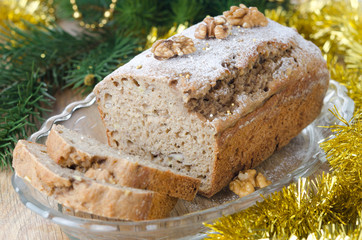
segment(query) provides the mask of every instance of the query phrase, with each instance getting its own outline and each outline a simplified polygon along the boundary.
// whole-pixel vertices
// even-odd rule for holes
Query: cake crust
[[[221,190],[224,186],[228,184],[237,173],[242,170],[253,168],[270,156],[277,150],[288,144],[293,137],[297,135],[302,130],[319,115],[322,105],[325,92],[325,86],[319,83],[306,86],[308,82],[314,79],[310,78],[305,81],[299,81],[298,84],[289,86],[281,92],[269,98],[263,105],[241,119],[233,126],[222,132],[216,139],[217,144],[215,152],[217,152],[214,163],[212,190],[209,192],[200,192],[205,196],[210,197],[215,193]],[[304,98],[298,98],[294,95],[299,89],[305,89],[311,92]]]
[[[184,175],[177,174],[169,169],[159,167],[142,160],[140,157],[121,154],[116,150],[93,139],[59,125],[54,125],[51,130],[47,139],[46,144],[49,156],[58,164],[64,167],[77,167],[84,171],[86,176],[93,179],[130,187],[150,190],[189,201],[193,200],[197,192],[200,185],[200,180]]]
[[[32,186],[50,196],[54,197],[59,203],[77,210],[86,212],[109,218],[132,220],[137,221],[149,219],[154,219],[167,217],[177,201],[177,199],[151,191],[122,187],[95,181],[84,176],[76,171],[69,169],[60,167],[47,156],[45,146],[23,140],[19,140],[14,150],[13,157],[13,166],[19,176],[30,182]]]

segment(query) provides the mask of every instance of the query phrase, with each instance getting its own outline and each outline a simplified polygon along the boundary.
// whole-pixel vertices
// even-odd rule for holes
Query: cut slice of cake
[[[83,135],[78,132],[68,129],[61,125],[53,125],[46,142],[48,154],[56,162],[62,166],[67,167],[77,168],[85,173],[85,176],[95,179],[124,186],[151,190],[174,197],[184,199],[189,201],[194,199],[200,184],[200,180],[182,174],[178,174],[175,170],[160,166],[144,160],[141,157],[122,154],[116,149],[114,149],[88,136]]]
[[[105,217],[137,221],[142,220],[162,218],[167,217],[177,201],[177,199],[156,192],[114,185],[93,180],[84,176],[81,172],[62,167],[56,164],[47,154],[46,147],[42,145],[31,142],[20,140],[15,147],[13,155],[13,166],[17,175],[28,181],[33,187],[46,194],[53,197],[57,201],[62,204],[73,209]]]

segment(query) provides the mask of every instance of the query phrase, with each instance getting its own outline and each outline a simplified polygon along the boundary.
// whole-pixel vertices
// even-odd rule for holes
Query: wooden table
[[[44,219],[40,216],[26,208],[20,201],[19,197],[12,187],[11,182],[12,171],[10,170],[0,172],[0,184],[1,188],[0,197],[0,239],[3,240],[68,240],[68,237],[62,232],[58,226]]]
[[[4,171],[0,171],[0,227],[0,240],[69,240],[69,238],[62,232],[58,226],[43,218],[25,207],[21,202],[17,194],[14,190],[11,183],[11,177],[13,173],[10,169]],[[57,101],[55,103],[53,111],[51,115],[59,114],[64,108],[64,107],[70,103],[84,98],[84,97],[71,91],[67,91],[56,94]]]

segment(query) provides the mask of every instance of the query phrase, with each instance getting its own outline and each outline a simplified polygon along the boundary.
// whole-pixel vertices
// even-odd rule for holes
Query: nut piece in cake
[[[250,169],[244,172],[239,172],[238,176],[231,182],[230,181],[229,187],[231,191],[232,191],[240,197],[243,197],[253,192],[258,188],[262,188],[267,186],[271,184],[271,181],[267,180],[265,176],[261,173],[257,173],[255,169]]]
[[[228,24],[226,18],[222,16],[217,16],[219,17],[206,17],[200,25],[196,28],[195,33],[195,38],[201,39],[214,37],[218,39],[223,39],[227,37],[229,33],[230,29]]]
[[[196,51],[193,41],[189,38],[185,36],[180,35],[171,39],[165,40],[159,40],[154,43],[151,49],[151,52],[154,53],[154,57],[159,60],[163,60],[168,59],[172,57],[179,56],[192,53]]]
[[[229,11],[225,11],[223,14],[231,25],[240,26],[241,26],[245,28],[250,28],[260,26],[267,26],[268,22],[267,18],[260,12],[258,10],[256,7],[252,7],[248,8],[244,5],[240,3],[239,7],[235,6],[232,6]]]

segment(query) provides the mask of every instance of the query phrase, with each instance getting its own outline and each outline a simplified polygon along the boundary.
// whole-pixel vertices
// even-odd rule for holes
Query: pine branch
[[[172,22],[174,22],[180,24],[184,23],[187,21],[193,24],[196,18],[198,21],[202,21],[205,16],[205,14],[203,14],[203,9],[204,9],[201,1],[197,0],[179,0],[175,1],[171,1],[171,10],[173,14],[174,17]]]
[[[103,79],[107,75],[113,71],[119,66],[125,63],[137,53],[138,40],[123,33],[116,33],[107,41],[98,45],[98,47],[90,51],[85,55],[77,59],[70,61],[72,67],[69,70],[65,78],[66,82],[66,87],[72,86],[74,88],[80,88],[83,93],[88,93],[93,89],[94,85]],[[93,78],[93,82],[84,82],[87,76]]]
[[[166,1],[148,0],[118,0],[115,11],[113,15],[113,20],[107,24],[108,27],[120,29],[121,28],[126,29],[134,34],[137,33],[145,37],[145,35],[152,26],[158,26],[166,24],[172,26],[173,22],[169,22],[168,18],[171,13],[169,3],[167,6]],[[110,0],[77,0],[76,2],[79,10],[82,15],[82,19],[87,23],[93,23],[98,22],[103,15],[105,11],[109,8]],[[56,2],[57,10],[56,12],[58,17],[63,18],[72,19],[73,10],[69,0],[60,0]]]
[[[254,6],[252,7],[257,7],[259,11],[263,12],[267,9],[273,9],[279,7],[277,6],[281,6],[285,9],[288,9],[290,2],[290,0],[277,1],[269,0],[241,0],[243,1],[237,0],[226,0],[222,1],[211,1],[209,2],[211,10],[211,11],[215,11],[219,14],[223,13],[222,12],[230,9],[230,6],[234,6],[233,5],[237,6],[241,3],[247,6],[247,7]]]
[[[42,113],[49,111],[43,107],[49,105],[50,96],[47,92],[46,83],[39,81],[38,74],[37,72],[31,72],[27,77],[25,81],[22,81],[12,85],[2,91],[0,95],[0,114],[1,118],[0,125],[0,168],[2,169],[11,166],[12,158],[12,151],[18,139],[23,138],[27,138],[29,134],[37,129],[36,123],[41,123],[43,120]]]
[[[24,138],[37,129],[37,123],[41,123],[43,120],[42,116],[46,113],[47,109],[42,107],[46,103],[44,99],[49,99],[48,89],[56,88],[64,84],[64,76],[70,72],[75,60],[80,61],[84,58],[93,61],[91,63],[100,79],[106,75],[105,72],[110,72],[116,68],[115,58],[119,56],[127,55],[131,56],[136,44],[129,44],[135,41],[128,38],[124,41],[117,41],[118,46],[124,46],[107,55],[103,55],[109,45],[101,44],[105,47],[97,47],[95,51],[88,57],[89,50],[99,45],[102,39],[107,39],[107,37],[100,35],[95,36],[85,35],[74,37],[55,25],[47,27],[42,25],[36,25],[25,22],[26,30],[19,29],[9,23],[7,29],[4,28],[0,30],[0,94],[0,114],[1,118],[0,127],[0,168],[8,167],[11,163],[11,154],[17,139]],[[38,67],[35,75],[34,73],[34,65]],[[100,56],[106,57],[104,60]],[[33,72],[30,76],[28,72]]]
[[[242,1],[232,0],[224,0],[220,1],[212,0],[179,0],[175,1],[169,0],[164,1],[150,0],[118,0],[114,14],[113,21],[108,22],[107,27],[120,29],[126,26],[128,31],[138,35],[141,40],[145,37],[153,25],[159,29],[169,28],[175,24],[181,24],[187,21],[191,24],[201,21],[207,15],[214,16],[222,14],[222,12],[229,9],[231,5],[238,5],[242,2],[248,6],[255,6],[263,12],[267,9],[275,8],[279,6],[286,8],[289,6],[289,0],[280,1],[268,0],[246,0]],[[83,20],[88,23],[96,23],[108,8],[110,0],[77,0],[77,4],[82,15]],[[68,0],[61,0],[57,1],[58,11],[57,9],[58,16],[64,17],[72,19],[73,10]]]
[[[162,1],[152,0],[145,1],[141,0],[126,0],[120,1],[117,5],[116,11],[114,15],[114,21],[121,26],[127,26],[128,30],[134,33],[139,33],[145,36],[152,26],[158,26],[162,23],[165,23],[166,18],[169,11],[164,8],[164,4]],[[172,24],[171,22],[167,24]]]
[[[2,60],[0,62],[0,70],[3,74],[0,77],[0,89],[12,82],[14,79],[23,80],[25,76],[24,73],[31,71],[33,62],[39,69],[39,75],[45,74],[50,69],[67,63],[70,59],[75,57],[82,53],[87,51],[99,43],[99,37],[96,37],[84,34],[76,37],[71,35],[56,25],[52,25],[48,27],[41,25],[35,25],[28,22],[24,22],[27,30],[20,29],[9,23],[7,29],[4,28],[0,29],[0,55]],[[56,85],[61,84],[61,78],[52,79]]]

